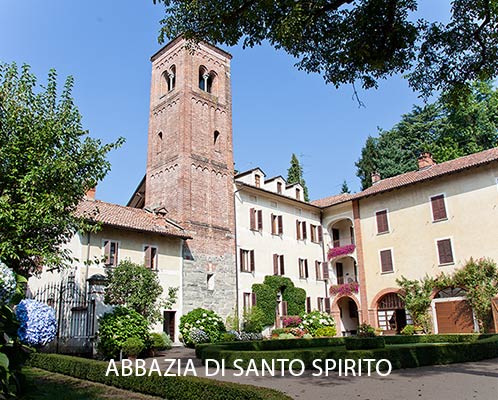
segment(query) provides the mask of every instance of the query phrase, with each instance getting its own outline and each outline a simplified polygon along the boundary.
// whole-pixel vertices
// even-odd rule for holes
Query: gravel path
[[[253,376],[233,377],[234,370],[227,369],[225,378],[218,375],[212,379],[262,386],[279,390],[286,393],[295,399],[372,400],[413,400],[417,399],[438,400],[498,400],[498,358],[479,362],[424,367],[411,369],[395,370],[388,376],[339,377],[335,372],[327,377],[314,377],[307,371],[300,377],[285,376],[271,377]],[[177,347],[166,352],[158,360],[162,368],[165,364],[164,359],[181,359],[183,369],[188,359],[193,360],[198,376],[204,376],[205,370],[200,361],[195,358],[194,350]]]

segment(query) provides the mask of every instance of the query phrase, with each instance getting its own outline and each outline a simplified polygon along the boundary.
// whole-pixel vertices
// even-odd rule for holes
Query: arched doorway
[[[404,327],[412,321],[405,309],[405,302],[399,297],[397,293],[392,292],[384,295],[377,301],[377,315],[379,328],[383,330],[385,334],[399,334]]]
[[[472,309],[466,299],[466,290],[458,287],[454,288],[449,287],[439,291],[435,296],[432,302],[432,308],[434,319],[434,332],[442,334],[451,333],[471,333],[478,330],[478,325],[474,317]]]
[[[342,336],[346,336],[355,335],[359,324],[359,320],[358,305],[355,299],[351,297],[347,296],[343,296],[336,300],[336,306],[339,311],[339,319],[337,322],[337,330]]]

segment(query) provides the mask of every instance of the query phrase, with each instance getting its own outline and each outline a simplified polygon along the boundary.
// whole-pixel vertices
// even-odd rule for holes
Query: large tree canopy
[[[369,136],[363,148],[360,159],[356,164],[357,170],[357,175],[361,180],[363,190],[371,185],[371,172],[379,172],[382,178],[386,178],[417,169],[417,156],[424,151],[431,152],[435,161],[442,162],[497,146],[498,142],[498,90],[493,88],[489,82],[480,82],[472,85],[472,92],[457,103],[449,100],[447,96],[443,96],[436,102],[423,107],[415,106],[411,112],[402,116],[401,121],[389,130],[381,130],[378,137]]]
[[[282,49],[298,59],[297,67],[306,71],[320,73],[327,82],[338,86],[342,84],[360,82],[364,88],[375,87],[379,79],[398,73],[406,74],[412,87],[425,96],[440,88],[445,91],[457,89],[454,93],[467,92],[468,82],[479,79],[491,79],[497,76],[498,64],[498,2],[494,0],[452,0],[451,5],[451,17],[448,23],[416,19],[415,14],[420,0],[171,0],[152,0],[165,6],[165,13],[159,38],[160,42],[181,34],[190,39],[205,40],[220,44],[235,45],[241,41],[243,45],[251,47],[267,40],[272,46]]]
[[[36,78],[25,64],[19,72],[16,65],[0,64],[0,258],[16,272],[27,276],[39,270],[42,266],[61,267],[71,261],[71,255],[61,250],[61,245],[69,240],[76,231],[82,227],[91,228],[82,219],[75,216],[74,212],[78,203],[88,189],[104,178],[111,166],[105,157],[109,151],[121,143],[121,139],[113,144],[102,145],[100,141],[89,137],[81,124],[81,117],[71,98],[73,79],[69,76],[59,97],[57,89],[57,76],[53,70],[49,73],[47,86],[36,88]]]

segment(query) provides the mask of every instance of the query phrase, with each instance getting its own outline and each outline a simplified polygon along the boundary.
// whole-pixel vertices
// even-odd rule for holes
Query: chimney
[[[420,170],[428,168],[436,164],[432,158],[432,156],[430,152],[423,152],[418,158],[418,169]]]
[[[97,187],[93,187],[93,188],[88,189],[85,195],[86,198],[90,200],[95,200],[96,188]]]
[[[379,172],[375,171],[376,172],[372,172],[371,177],[372,183],[373,185],[377,183],[381,180],[381,176]]]

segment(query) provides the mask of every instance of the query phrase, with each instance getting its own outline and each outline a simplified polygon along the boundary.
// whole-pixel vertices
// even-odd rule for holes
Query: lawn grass
[[[160,398],[123,390],[97,383],[86,381],[55,373],[50,372],[36,368],[25,368],[23,371],[26,377],[26,382],[25,393],[20,398],[20,400],[97,400],[95,399],[112,400],[122,399],[131,400],[160,400]]]

